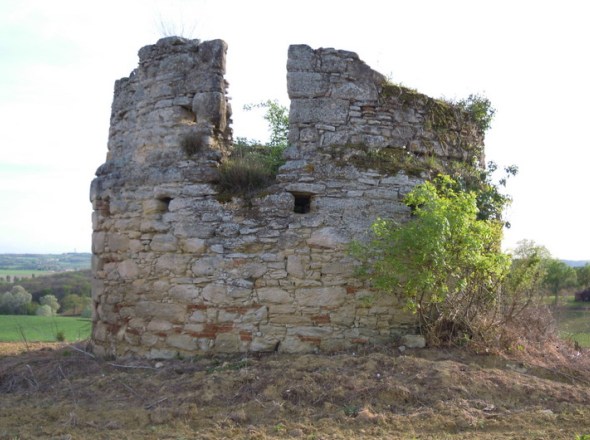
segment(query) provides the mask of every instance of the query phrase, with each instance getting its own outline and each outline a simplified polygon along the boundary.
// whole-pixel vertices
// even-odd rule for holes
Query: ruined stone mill
[[[377,295],[355,275],[355,262],[347,249],[351,240],[363,240],[376,217],[404,220],[409,214],[402,197],[426,178],[426,173],[391,164],[434,159],[449,163],[475,161],[483,155],[483,133],[456,109],[442,127],[441,116],[447,109],[440,101],[389,82],[350,51],[295,45],[288,47],[287,88],[290,99],[288,146],[275,182],[248,202],[239,197],[221,200],[217,186],[218,168],[232,152],[231,110],[225,73],[227,44],[222,40],[202,41],[169,37],[139,50],[139,65],[130,75],[115,82],[106,161],[98,169],[90,189],[93,209],[93,318],[92,347],[99,356],[167,358],[208,353],[337,351],[361,345],[386,343],[398,336],[415,331],[415,320],[392,295]],[[187,145],[194,146],[193,154],[187,154]]]

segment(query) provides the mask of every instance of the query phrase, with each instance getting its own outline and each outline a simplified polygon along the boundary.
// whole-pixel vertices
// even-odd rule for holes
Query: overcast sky
[[[373,68],[401,83],[434,97],[463,98],[472,93],[485,93],[498,111],[486,141],[487,158],[503,165],[517,164],[521,172],[507,186],[515,201],[507,216],[513,227],[506,232],[505,246],[510,248],[520,239],[531,239],[548,247],[555,257],[570,259],[590,259],[589,206],[589,181],[590,151],[587,133],[590,97],[588,51],[590,33],[584,1],[445,1],[441,0],[415,1],[319,1],[125,0],[92,2],[59,0],[0,0],[0,253],[17,252],[52,253],[90,251],[91,217],[88,189],[97,166],[104,163],[114,80],[127,75],[137,66],[137,51],[172,31],[203,40],[222,38],[229,44],[227,76],[234,115],[234,135],[265,139],[265,127],[260,115],[241,111],[242,105],[272,98],[288,106],[285,65],[289,43],[354,51]]]

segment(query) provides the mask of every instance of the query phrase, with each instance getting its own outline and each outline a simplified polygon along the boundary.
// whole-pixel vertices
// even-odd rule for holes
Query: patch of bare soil
[[[83,351],[83,345],[21,350],[10,344],[0,344],[0,439],[224,439],[258,439],[282,438],[321,439],[381,438],[394,439],[573,439],[577,435],[590,433],[590,362],[588,353],[561,354],[560,362],[544,360],[542,355],[511,359],[491,355],[483,356],[457,350],[408,350],[402,354],[392,348],[327,355],[275,355],[157,361],[138,360],[114,361],[96,359]]]

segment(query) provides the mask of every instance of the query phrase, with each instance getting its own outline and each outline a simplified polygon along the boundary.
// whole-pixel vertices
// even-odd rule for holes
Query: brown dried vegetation
[[[115,361],[99,360],[81,351],[83,346],[58,345],[27,351],[18,344],[0,344],[0,439],[29,438],[75,439],[230,438],[265,439],[271,438],[340,439],[360,438],[423,439],[455,438],[459,439],[538,438],[573,439],[575,434],[590,433],[590,355],[555,344],[517,349],[515,356],[477,355],[464,350],[408,350],[402,354],[392,347],[328,355],[278,355],[158,361],[139,360]]]

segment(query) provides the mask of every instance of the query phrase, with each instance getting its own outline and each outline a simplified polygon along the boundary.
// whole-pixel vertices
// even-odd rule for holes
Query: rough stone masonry
[[[365,344],[384,343],[414,330],[415,321],[392,296],[378,296],[354,276],[355,263],[346,249],[352,239],[363,239],[375,217],[405,219],[409,214],[401,198],[426,177],[425,172],[411,172],[410,160],[458,162],[481,158],[484,135],[457,110],[412,90],[392,85],[351,52],[296,45],[289,47],[286,82],[291,100],[289,145],[275,184],[248,202],[237,198],[221,202],[217,200],[218,167],[232,150],[231,113],[224,76],[227,45],[221,40],[203,42],[171,36],[139,50],[139,67],[115,84],[107,158],[90,186],[93,211],[93,350],[101,356],[166,358],[204,353],[333,351]]]

